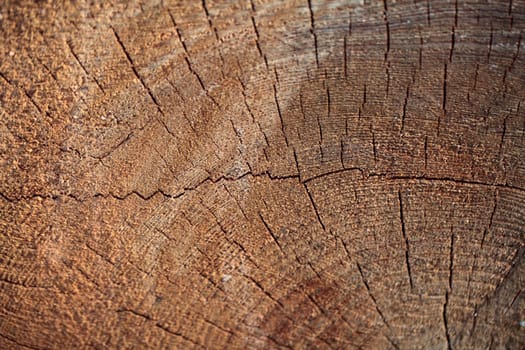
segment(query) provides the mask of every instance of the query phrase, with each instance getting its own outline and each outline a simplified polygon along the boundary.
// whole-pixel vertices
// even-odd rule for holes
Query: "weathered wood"
[[[525,2],[399,1],[96,1],[9,1],[0,5],[0,252],[0,349],[127,348],[185,348],[512,349],[525,348],[524,272],[525,232],[525,49],[524,44]]]

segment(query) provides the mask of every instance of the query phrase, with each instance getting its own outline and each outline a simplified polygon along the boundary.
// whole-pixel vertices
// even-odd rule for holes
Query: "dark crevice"
[[[452,61],[455,45],[455,27],[452,27],[451,40],[451,46],[449,54],[449,62],[453,62]]]
[[[389,336],[385,336],[385,337],[393,347],[394,349],[399,350],[400,350],[400,349],[399,345],[392,340]]]
[[[176,240],[168,235],[168,234],[159,228],[157,227],[156,227],[153,229],[162,235],[162,236],[171,241],[176,242]]]
[[[274,95],[274,100],[277,108],[278,114],[280,121],[281,130],[287,147],[289,147],[289,145],[286,133],[284,127],[284,122],[280,105],[277,95],[277,89],[274,83],[273,87]]]
[[[318,69],[320,67],[319,58],[318,43],[317,36],[315,28],[315,21],[311,0],[308,0],[308,5],[310,17],[310,33],[312,34],[314,41],[315,52],[316,60],[316,65]]]
[[[488,226],[483,231],[483,235],[481,236],[481,240],[478,251],[474,254],[474,262],[471,267],[467,282],[468,298],[467,298],[470,302],[470,292],[471,294],[470,284],[472,276],[473,271],[478,267],[478,256],[483,250],[488,233],[492,230],[493,221],[497,206],[498,200],[498,192],[496,189],[494,192],[494,205],[492,208],[492,212],[490,213],[490,217]]]
[[[449,270],[448,291],[452,291],[453,276],[454,260],[454,250],[455,236],[453,232],[453,227],[451,227],[451,238],[449,254]]]
[[[525,255],[525,247],[522,247],[516,250],[514,255],[511,259],[512,263],[509,269],[499,281],[494,289],[491,294],[486,296],[481,304],[476,306],[474,312],[475,315],[478,315],[481,308],[485,306],[493,300],[494,296],[496,296],[509,278],[514,277],[512,276],[515,272],[519,272],[519,267]],[[473,334],[476,324],[477,317],[474,317],[473,324],[470,333]],[[515,276],[516,278],[520,278],[519,276]]]
[[[430,4],[430,0],[427,0],[426,5],[427,22],[427,25],[430,26],[431,24],[431,13]]]
[[[120,308],[115,311],[118,313],[130,313],[134,315],[145,319],[149,321],[153,320],[152,319],[152,317],[144,313],[139,312],[135,310],[127,308]]]
[[[252,122],[256,125],[263,136],[265,143],[266,147],[269,146],[269,142],[267,136],[264,132],[260,124],[256,118],[251,108],[248,103],[247,98],[246,91],[246,87],[245,85],[240,78],[237,78],[242,88],[241,92],[243,97],[243,101],[246,108],[251,118]]]
[[[517,59],[519,55],[521,46],[522,36],[521,31],[519,34],[516,51],[514,55],[513,56],[511,63],[509,66],[508,71],[511,72]]]
[[[492,228],[493,222],[493,218],[496,211],[497,205],[498,192],[496,189],[494,192],[494,203],[489,220],[489,224],[487,226],[483,231],[483,232],[479,247],[474,256],[474,261],[471,266],[470,269],[467,281],[467,286],[468,294],[467,298],[468,304],[470,301],[471,294],[471,290],[470,286],[471,284],[473,271],[478,268],[478,257],[483,250],[486,239],[488,235]]]
[[[202,0],[202,2],[201,3],[207,19],[209,28],[215,33],[216,40],[219,41],[219,38],[217,32],[214,27],[212,21],[209,11],[207,7],[206,0]]]
[[[233,130],[236,135],[237,139],[238,138],[240,146],[241,145],[243,145],[243,142],[242,137],[235,125],[232,119],[229,119],[230,123],[231,123],[232,127]]]
[[[299,164],[297,156],[295,149],[296,148],[293,148],[293,152],[294,160],[296,166],[297,172],[299,178],[299,182],[303,182],[301,178],[301,176]]]
[[[122,41],[115,29],[111,25],[111,28],[115,37],[126,57],[136,78],[137,78],[145,90],[152,101],[155,105],[158,112],[162,117],[166,117],[160,105],[149,86],[148,86],[144,80],[140,75],[137,70],[136,66],[134,62]],[[169,134],[176,139],[176,135],[168,127],[163,119],[156,116],[153,117],[161,124],[168,134]]]
[[[277,238],[271,229],[268,224],[265,220],[261,213],[258,213],[259,216],[266,229],[276,244],[283,255],[284,256],[286,257],[286,255],[279,242]]]
[[[372,143],[374,162],[377,162],[377,147],[376,143],[375,134],[376,133],[372,132]]]
[[[354,171],[358,171],[363,179],[365,178],[365,173],[363,169],[356,167],[351,167],[347,168],[339,169],[332,171],[306,178],[301,179],[301,183],[302,182],[306,184],[311,181],[331,175],[343,172]]]
[[[212,321],[208,319],[204,319],[203,317],[203,321],[207,323],[215,328],[216,328],[222,331],[231,335],[234,335],[234,332],[223,327]]]
[[[147,92],[149,96],[156,106],[160,114],[164,115],[159,103],[155,97],[152,92],[138,72],[135,64],[129,53],[118,34],[115,29],[111,27],[115,37],[126,57],[128,61],[135,76]]]
[[[218,107],[219,105],[213,97],[209,95],[208,91],[205,86],[202,79],[193,66],[189,59],[190,55],[184,38],[173,16],[169,10],[168,12],[169,16],[174,27],[177,35],[177,37],[183,48],[184,52],[184,59],[188,69],[192,75],[196,78],[201,88],[205,93],[208,98],[214,103],[214,105]]]
[[[327,313],[324,309],[309,293],[305,292],[305,294],[310,301],[318,310],[318,311],[326,317],[328,318],[328,314]]]
[[[111,155],[112,153],[125,144],[133,138],[134,132],[131,132],[125,137],[109,150],[103,153],[102,155],[98,156],[91,155],[91,157],[95,158],[102,161],[104,159]]]
[[[344,36],[343,46],[344,62],[344,74],[346,80],[348,77],[348,67],[347,46],[347,38],[348,37]]]
[[[260,36],[259,31],[257,27],[256,21],[254,15],[252,15],[251,18],[252,26],[256,36],[255,41],[258,52],[261,58],[263,58],[267,71],[269,68],[267,59],[264,53],[263,52],[260,42]]]
[[[325,91],[326,91],[327,101],[327,118],[330,122],[331,112],[331,108],[332,110],[331,103],[331,99],[330,90],[327,84]]]
[[[226,294],[226,292],[222,286],[218,284],[214,281],[209,276],[205,274],[201,271],[198,271],[199,275],[204,279],[217,290],[220,290],[225,296]],[[206,255],[200,248],[197,248],[198,251],[204,256],[208,258],[208,260],[213,261],[213,260]],[[174,284],[177,285],[176,283],[172,282],[166,276],[166,278],[169,282]]]
[[[0,78],[1,78],[8,84],[14,88],[22,91],[26,97],[37,110],[41,115],[43,112],[33,99],[23,87],[20,87],[12,83],[10,79],[8,79],[1,71],[0,73]],[[48,115],[48,113],[45,114]]]
[[[445,331],[446,338],[447,342],[447,348],[448,350],[452,350],[451,342],[451,338],[447,314],[447,309],[449,301],[449,293],[447,290],[445,293],[445,301],[443,307],[443,320]]]
[[[424,166],[425,174],[426,174],[428,163],[428,136],[425,136],[424,149]]]
[[[492,211],[490,217],[488,229],[492,229],[494,216],[496,212],[497,208],[497,204],[499,192],[498,191],[494,191],[493,203],[494,203]]]
[[[410,286],[411,292],[414,288],[413,279],[412,277],[410,261],[410,250],[409,241],[406,232],[404,213],[403,203],[402,198],[401,191],[398,191],[399,211],[402,234],[404,240],[405,246],[405,260]]]
[[[423,49],[424,43],[421,31],[419,31],[419,35],[420,43],[418,53],[418,70],[421,70],[422,66],[423,58]]]
[[[384,22],[386,30],[386,49],[384,59],[386,64],[387,61],[388,63],[388,59],[390,51],[390,27],[388,17],[388,11],[387,0],[383,0],[383,4],[384,10],[383,14],[384,16]],[[388,67],[387,70],[388,72]]]
[[[183,334],[182,333],[171,330],[168,326],[164,325],[159,322],[155,322],[155,326],[170,334],[182,339],[200,348],[204,347],[200,344],[194,341],[188,337]]]
[[[213,33],[215,38],[215,40],[219,45],[217,48],[217,52],[222,66],[221,73],[223,79],[225,79],[224,68],[225,66],[224,57],[223,57],[220,45],[222,42],[223,41],[219,38],[218,29],[213,25],[212,16],[211,16],[206,3],[206,0],[202,0],[202,6],[204,10],[208,23],[208,25],[210,29]]]
[[[488,48],[487,59],[487,63],[490,63],[490,58],[492,50],[493,44],[493,37],[494,33],[492,24],[491,22],[490,33]]]
[[[305,179],[301,179],[299,175],[274,176],[267,172],[260,174],[255,174],[246,172],[237,177],[222,176],[216,179],[208,177],[204,179],[195,186],[188,187],[176,194],[170,194],[159,189],[146,196],[134,190],[123,195],[119,195],[112,193],[96,193],[90,198],[84,199],[73,194],[68,194],[64,193],[58,194],[34,194],[27,196],[18,196],[14,198],[0,192],[0,197],[6,201],[14,203],[20,201],[39,199],[61,200],[64,198],[69,198],[79,202],[83,202],[92,198],[112,198],[118,200],[125,200],[130,196],[134,195],[143,200],[148,200],[157,195],[161,195],[168,199],[175,199],[181,197],[188,191],[195,190],[204,183],[209,182],[214,184],[223,181],[237,181],[247,176],[258,177],[266,176],[271,180],[285,180],[294,178],[305,185],[310,182],[327,176],[345,172],[356,171],[360,172],[363,180],[371,178],[390,180],[422,181],[435,182],[450,182],[460,185],[483,186],[507,189],[523,192],[525,192],[525,188],[504,183],[488,183],[484,182],[446,177],[414,176],[390,176],[384,173],[369,173],[365,176],[364,169],[352,167],[328,172]],[[299,167],[295,150],[294,157],[298,171]]]
[[[224,235],[225,240],[230,244],[235,246],[241,251],[248,261],[250,261],[254,266],[259,267],[258,265],[251,257],[247,252],[247,251],[243,245],[233,238],[232,239],[231,234],[224,226],[222,222],[216,214],[215,211],[201,200],[201,204],[209,211],[214,218],[218,226]]]
[[[389,328],[390,328],[390,326],[385,317],[378,304],[376,299],[372,293],[368,282],[364,275],[361,265],[356,261],[356,265],[362,281],[365,287],[370,298],[374,304],[376,311],[379,315],[384,324]],[[344,245],[346,251],[348,256],[349,254],[347,250],[346,245]]]
[[[207,94],[207,90],[204,84],[202,79],[199,74],[195,71],[188,57],[186,56],[185,55],[184,59],[190,73],[197,79],[202,90],[206,92]]]
[[[521,295],[523,291],[520,288],[516,293],[511,301],[503,314],[505,315],[514,305],[516,301]]]
[[[391,79],[390,74],[390,63],[389,60],[386,64],[386,68],[385,66],[387,80],[386,83],[386,95],[388,98],[389,94],[390,84]]]
[[[498,156],[501,160],[501,158],[503,154],[503,148],[506,134],[507,130],[507,120],[509,116],[508,114],[504,119],[500,142],[499,145]]]
[[[408,101],[410,92],[409,88],[411,87],[409,86],[407,86],[406,91],[406,93],[403,105],[401,121],[401,134],[403,134],[404,130],[406,114],[407,110]]]
[[[307,263],[306,261],[306,265],[310,266],[309,267],[314,273],[318,279],[320,281],[324,281],[323,279],[317,270],[313,267],[312,263],[308,261]],[[295,257],[299,264],[304,265],[304,263],[301,263],[300,259],[299,259],[296,254]]]
[[[343,169],[345,168],[344,163],[344,142],[341,138],[340,143],[340,155],[339,159],[341,164],[341,168]]]
[[[73,48],[71,42],[67,39],[66,43],[70,51],[70,52],[75,59],[78,64],[86,75],[86,76],[91,77],[97,86],[104,95],[105,91],[97,79],[89,73],[84,65],[81,61],[76,53]]]
[[[44,68],[52,78],[52,79],[60,85],[58,81],[58,79],[55,73],[39,58],[37,56],[36,59]]]
[[[184,39],[183,38],[179,28],[178,27],[176,22],[171,12],[168,9],[168,13],[171,20],[172,24],[175,29],[177,36],[178,39],[182,46],[186,56],[190,56]]]
[[[280,80],[279,75],[277,70],[277,66],[274,65],[273,69],[274,67],[274,70],[275,80],[278,85],[280,82]]]
[[[240,84],[242,89],[241,92],[243,97],[243,101],[246,108],[250,116],[253,123],[257,123],[257,124],[259,127],[260,130],[261,128],[257,121],[256,120],[255,116],[252,111],[247,101],[246,88],[245,84],[242,81],[238,76],[237,80],[238,80]]]
[[[276,339],[273,335],[269,334],[264,334],[265,337],[271,341],[276,345],[280,347],[283,347],[291,350],[293,349],[291,346]]]
[[[103,293],[103,289],[97,281],[97,280],[91,277],[82,267],[78,266],[73,266],[73,268],[81,274],[85,280],[94,285],[97,290]]]
[[[175,199],[181,197],[184,193],[184,191],[191,190],[195,188],[185,188],[181,193],[173,195],[165,192],[163,190],[159,189],[146,196],[142,194],[136,190],[134,190],[123,195],[119,195],[114,193],[109,193],[105,194],[101,193],[97,193],[92,197],[97,198],[112,198],[118,200],[125,200],[130,196],[134,195],[143,200],[146,201],[152,198],[157,195],[161,195],[166,198],[171,199]]]
[[[306,183],[303,183],[308,196],[318,221],[320,224],[324,232],[325,231],[326,233],[326,228],[321,218],[317,207],[311,193]]]
[[[279,305],[281,309],[286,310],[286,309],[282,303],[282,302],[277,299],[270,294],[258,281],[251,276],[246,274],[243,274],[243,276],[249,280],[255,285],[256,285],[258,289],[262,291],[267,297],[278,305]],[[288,318],[290,317],[286,315],[287,319]]]
[[[100,258],[105,261],[109,264],[115,267],[116,267],[116,263],[115,263],[108,258],[104,255],[99,252],[95,249],[91,247],[88,243],[85,243],[85,246],[92,252]]]
[[[232,194],[228,188],[228,186],[224,185],[223,187],[228,194],[235,202],[237,206],[243,215],[243,216],[246,221],[246,222],[250,222],[250,221],[243,208],[237,198]]]

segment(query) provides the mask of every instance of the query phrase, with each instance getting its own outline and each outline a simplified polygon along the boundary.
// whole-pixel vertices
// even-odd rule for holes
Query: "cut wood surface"
[[[3,0],[0,7],[0,349],[523,349],[525,345],[525,1],[211,1],[25,1]]]

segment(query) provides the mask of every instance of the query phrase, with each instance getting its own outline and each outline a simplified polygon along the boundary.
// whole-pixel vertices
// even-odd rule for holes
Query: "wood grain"
[[[3,1],[0,10],[0,349],[282,349],[522,349],[525,345],[524,253],[525,249],[525,2],[521,1],[249,1]]]

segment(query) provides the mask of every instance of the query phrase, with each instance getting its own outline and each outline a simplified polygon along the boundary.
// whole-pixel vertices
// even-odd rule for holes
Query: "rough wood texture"
[[[2,349],[208,348],[253,349],[522,349],[525,345],[525,257],[525,1],[470,1],[233,1],[10,1],[0,4],[0,343]]]

